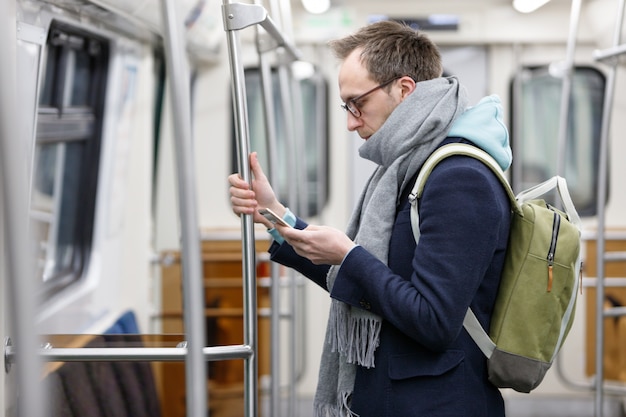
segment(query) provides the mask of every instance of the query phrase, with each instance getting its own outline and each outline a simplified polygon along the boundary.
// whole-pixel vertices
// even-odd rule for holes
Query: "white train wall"
[[[160,251],[178,249],[180,238],[170,101],[166,92],[157,162],[158,175],[156,188],[152,187],[154,144],[153,113],[159,67],[152,50],[160,43],[151,31],[160,26],[158,1],[129,2],[99,1],[91,2],[129,17],[136,24],[132,30],[123,30],[86,12],[89,3],[66,0],[57,2],[17,1],[14,15],[21,30],[17,30],[17,101],[15,105],[21,137],[32,138],[37,88],[41,78],[41,50],[50,20],[55,17],[112,39],[112,48],[103,143],[92,258],[84,281],[73,292],[45,301],[37,317],[40,331],[64,333],[97,332],[126,309],[133,308],[138,314],[140,328],[148,332],[159,331],[150,316],[159,309],[158,271],[153,262]],[[292,24],[295,42],[308,60],[318,65],[328,82],[330,194],[326,208],[313,221],[344,229],[362,180],[370,167],[359,162],[356,151],[361,140],[347,131],[336,83],[337,63],[325,46],[326,41],[351,31],[368,22],[369,17],[383,13],[397,18],[442,13],[458,14],[460,21],[458,32],[433,32],[432,37],[444,50],[444,64],[458,56],[469,59],[476,70],[467,73],[466,60],[450,64],[474,97],[493,93],[501,95],[508,113],[510,82],[521,64],[544,64],[565,59],[570,22],[570,1],[554,0],[533,14],[521,15],[512,9],[509,1],[489,0],[483,2],[403,1],[388,2],[344,0],[341,5],[320,16],[307,15],[294,1]],[[230,212],[226,177],[231,171],[230,75],[219,1],[206,2],[201,25],[190,33],[190,63],[194,70],[193,125],[199,223],[202,229],[231,236],[239,234],[240,220]],[[611,197],[607,210],[607,225],[618,228],[626,226],[626,195],[619,179],[626,175],[620,159],[626,152],[626,141],[620,141],[619,133],[625,129],[626,72],[619,68],[611,130]],[[616,4],[613,0],[584,1],[576,47],[576,63],[595,65],[591,56],[595,49],[610,47]],[[307,367],[298,391],[306,397],[314,392],[329,297],[311,284],[307,289]],[[564,351],[573,377],[583,379],[585,330],[582,310]],[[552,372],[537,393],[571,393]],[[251,28],[242,32],[250,66],[257,62],[251,46]],[[10,335],[9,318],[5,313],[0,321],[0,336]],[[7,277],[5,269],[0,269],[0,291],[5,297]],[[0,260],[3,265],[7,242],[0,238]],[[195,4],[190,0],[178,4],[188,12]],[[595,219],[585,219],[586,228],[593,231]],[[2,377],[0,393],[11,385]],[[12,19],[10,12],[1,19]],[[584,308],[584,298],[578,305]]]

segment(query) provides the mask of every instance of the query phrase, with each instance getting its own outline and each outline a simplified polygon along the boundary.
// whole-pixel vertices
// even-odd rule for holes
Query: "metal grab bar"
[[[277,130],[275,121],[273,93],[271,67],[270,63],[264,53],[267,49],[265,39],[257,25],[256,30],[256,43],[260,70],[265,126],[265,133],[268,155],[268,178],[272,184],[278,184],[277,165],[278,161],[276,140]],[[280,403],[279,399],[280,387],[280,344],[281,340],[280,319],[280,266],[273,261],[270,266],[271,303],[270,320],[271,318],[270,333],[271,344],[274,348],[270,352],[270,372],[271,376],[270,388],[269,415],[280,417]]]
[[[620,45],[616,46],[602,50],[597,50],[593,53],[593,57],[596,61],[600,62],[608,60],[611,58],[614,58],[620,55],[626,54],[626,45]]]
[[[125,348],[40,348],[39,357],[48,362],[81,362],[102,361],[106,362],[115,361],[141,361],[164,362],[176,362],[185,361],[188,354],[188,349],[183,347],[167,348],[129,347]],[[202,348],[203,361],[214,361],[250,358],[254,353],[250,346],[242,345],[234,345],[232,346],[206,347]],[[5,349],[5,359],[9,363],[14,363],[17,355],[13,347],[9,346]]]
[[[224,0],[222,8],[224,29],[227,33],[228,47],[232,84],[233,109],[235,117],[235,127],[238,170],[243,180],[252,185],[249,162],[250,144],[244,71],[239,55],[240,45],[238,31],[255,24],[260,25],[292,59],[298,59],[300,54],[285,38],[262,6],[236,3],[230,4],[228,0]],[[241,215],[243,245],[242,246],[243,278],[248,285],[244,285],[244,303],[246,307],[244,318],[245,338],[244,342],[256,349],[257,344],[256,299],[256,281],[254,235],[253,220],[251,215]],[[246,416],[256,416],[258,405],[258,368],[254,356],[247,361],[244,374],[244,396]],[[272,401],[272,408],[276,407],[276,400]],[[272,300],[277,301],[275,292]]]
[[[296,164],[298,157],[304,153],[306,139],[301,133],[304,128],[303,114],[296,103],[303,103],[300,81],[294,76],[293,61],[300,55],[298,51],[288,53],[276,42],[267,41],[268,34],[262,33],[257,24],[256,41],[261,77],[268,165],[266,171],[271,182],[275,187],[280,185],[276,172],[279,165],[277,157],[278,144],[276,139],[275,112],[271,69],[266,52],[276,52],[276,63],[278,70],[278,88],[282,105],[282,130],[290,140],[284,146],[288,156],[285,160],[288,172],[294,173],[285,190],[275,189],[280,196],[284,191],[288,196],[287,204],[304,218],[309,215],[307,169],[306,164]],[[278,285],[272,285],[272,298],[271,319],[271,355],[270,416],[280,417],[281,413],[291,416],[296,415],[296,388],[306,369],[306,343],[298,331],[302,329],[304,318],[304,297],[297,303],[298,298],[303,287],[302,278],[291,269],[288,274],[290,283],[287,308],[288,312],[281,314],[278,310],[282,307]],[[289,1],[269,1],[272,12],[278,14],[277,27],[289,36],[293,36],[289,19],[284,17],[290,16]],[[281,351],[281,346],[288,346],[288,369],[286,381],[281,383],[280,359],[287,357]],[[281,319],[289,320],[288,337],[288,344],[281,345]],[[272,262],[271,275],[273,283],[280,279],[280,266]],[[283,392],[287,392],[287,408],[280,408],[280,399],[284,399]],[[255,0],[255,4],[262,4],[260,0]],[[321,147],[325,141],[319,140]]]
[[[256,25],[256,48],[259,59],[265,127],[265,134],[268,157],[268,176],[272,184],[279,185],[277,152],[278,148],[275,115],[276,106],[273,99],[272,70],[266,52],[276,52],[277,57],[280,98],[283,110],[282,130],[288,132],[287,137],[300,138],[295,130],[303,128],[303,123],[294,120],[293,101],[301,102],[298,84],[293,81],[293,75],[289,66],[300,55],[298,51],[286,51],[280,48],[284,42],[284,38],[278,42],[268,42],[266,33],[261,33],[259,26],[266,27],[262,25]],[[272,262],[271,269],[272,284],[271,289],[271,347],[272,345],[270,362],[271,370],[269,413],[274,417],[280,417],[282,411],[280,407],[281,382],[280,361],[284,356],[281,352],[281,319],[289,320],[289,371],[286,385],[288,392],[288,400],[287,415],[295,415],[295,391],[299,377],[296,371],[297,362],[296,353],[296,335],[298,312],[295,304],[297,287],[295,274],[290,271],[289,300],[288,313],[281,314],[280,277],[280,266]],[[304,179],[306,168],[294,166],[295,157],[300,151],[289,140],[287,147],[289,158],[287,158],[288,172],[296,172],[296,181],[290,181],[287,190],[276,190],[279,194],[284,191],[292,198],[300,189],[300,196],[306,196],[306,183]],[[300,198],[297,202],[290,198],[288,205],[300,212],[309,205]],[[281,11],[280,16],[286,15],[280,6],[286,4],[275,1],[271,3],[272,11]],[[284,23],[278,19],[278,26],[282,27]],[[257,0],[255,4],[261,3]]]
[[[556,168],[557,175],[565,176],[565,157],[567,148],[568,128],[568,121],[570,114],[570,101],[573,78],[574,58],[576,43],[576,35],[580,18],[581,0],[573,0],[571,9],[569,33],[567,45],[566,58],[564,66],[562,69],[563,73],[562,93],[561,95],[559,125],[559,131],[557,143],[557,155]]]
[[[185,336],[188,341],[185,365],[186,395],[186,412],[188,417],[207,416],[208,402],[206,390],[207,370],[204,362],[203,349],[206,340],[204,327],[201,249],[197,210],[195,172],[191,127],[191,112],[190,73],[187,67],[186,51],[184,38],[181,33],[183,29],[183,21],[177,17],[174,0],[161,0],[164,25],[164,40],[167,71],[174,110],[173,115],[175,148],[179,198],[179,211],[181,219],[182,258],[183,270],[183,295]]]
[[[596,291],[596,347],[595,368],[596,372],[595,381],[595,417],[603,417],[604,375],[604,323],[605,313],[603,308],[605,293],[604,289],[605,271],[605,235],[606,211],[605,204],[606,198],[607,172],[609,152],[609,134],[617,68],[617,63],[614,59],[610,73],[607,77],[607,82],[605,88],[605,99],[603,105],[602,122],[599,155],[599,162],[597,194],[597,212],[598,232],[596,252],[596,272],[598,283]],[[616,23],[613,40],[613,44],[616,48],[621,42],[621,38],[624,14],[624,0],[618,0],[617,6]]]
[[[602,417],[605,390],[612,393],[622,394],[626,391],[623,387],[606,384],[604,380],[604,318],[609,317],[614,317],[626,315],[626,308],[622,307],[608,309],[604,309],[605,286],[619,286],[614,283],[610,284],[605,283],[605,277],[604,266],[605,262],[624,261],[624,252],[610,254],[605,252],[605,210],[607,175],[608,143],[608,136],[610,121],[610,115],[613,99],[616,69],[616,60],[612,60],[613,70],[607,79],[605,100],[603,106],[603,115],[599,154],[599,171],[597,191],[597,215],[599,232],[597,238],[596,257],[597,263],[597,279],[585,279],[586,286],[593,286],[597,287],[596,296],[596,328],[595,379],[590,382],[577,382],[572,380],[565,375],[559,355],[556,359],[556,370],[558,375],[565,384],[571,388],[578,389],[595,389],[594,408],[594,417]],[[568,120],[570,116],[569,101],[571,92],[573,60],[577,29],[580,17],[581,0],[573,0],[570,19],[570,30],[568,38],[567,58],[564,68],[558,143],[557,173],[563,176]],[[619,45],[624,14],[624,0],[618,0],[618,9],[614,41],[614,47],[601,51],[595,51],[593,55],[596,61],[607,61],[611,58],[626,52],[626,45]]]
[[[609,280],[604,282],[604,287],[626,287],[626,277],[613,277]],[[598,280],[594,277],[583,277],[583,287],[596,287]]]
[[[607,262],[621,262],[626,261],[626,251],[614,251],[612,252],[608,252],[604,254],[604,261]]]

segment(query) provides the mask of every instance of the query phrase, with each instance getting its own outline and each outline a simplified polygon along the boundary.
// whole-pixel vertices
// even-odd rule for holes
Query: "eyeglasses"
[[[383,83],[360,95],[349,100],[345,103],[341,104],[341,106],[345,111],[349,111],[353,116],[357,118],[361,117],[361,111],[357,103],[366,96],[372,93],[377,90],[385,87],[398,79],[403,77],[396,77],[392,79]]]

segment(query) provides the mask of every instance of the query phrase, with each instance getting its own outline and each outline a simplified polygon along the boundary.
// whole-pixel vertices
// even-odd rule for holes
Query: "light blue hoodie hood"
[[[461,137],[471,141],[477,146],[491,155],[498,163],[502,169],[504,171],[510,167],[512,160],[512,153],[509,141],[509,134],[507,128],[503,122],[503,111],[500,98],[496,95],[490,95],[481,99],[477,105],[470,107],[455,120],[448,134],[449,137]]]

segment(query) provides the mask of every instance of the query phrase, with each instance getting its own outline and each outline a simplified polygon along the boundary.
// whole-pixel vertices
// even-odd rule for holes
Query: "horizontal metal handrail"
[[[603,313],[604,317],[615,317],[626,316],[626,307],[620,306],[616,307],[604,308]]]
[[[621,262],[626,261],[626,251],[611,251],[609,252],[605,252],[604,257],[605,262]]]
[[[626,287],[626,277],[611,277],[603,279],[603,287]],[[598,280],[596,277],[584,277],[583,280],[583,287],[596,287]]]
[[[593,56],[594,59],[599,62],[613,58],[626,53],[626,45],[622,44],[622,45],[601,50],[594,51]]]
[[[114,348],[62,348],[47,347],[39,349],[39,355],[44,362],[80,362],[101,361],[105,362],[118,361],[136,361],[169,362],[185,361],[187,354],[187,348],[183,347],[163,348],[136,347]],[[205,361],[215,361],[237,359],[247,359],[255,354],[249,345],[231,345],[229,346],[204,347],[202,351]],[[5,360],[10,363],[15,363],[17,354],[12,346],[6,346],[5,351]]]

